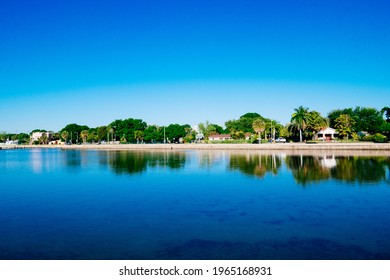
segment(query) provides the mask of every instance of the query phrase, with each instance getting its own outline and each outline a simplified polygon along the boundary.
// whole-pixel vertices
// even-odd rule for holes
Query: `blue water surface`
[[[110,151],[91,151],[44,149],[0,150],[0,259],[264,259],[390,259],[390,241],[388,234],[390,227],[390,158],[385,156],[305,155],[263,154],[259,152],[199,151],[174,152]]]

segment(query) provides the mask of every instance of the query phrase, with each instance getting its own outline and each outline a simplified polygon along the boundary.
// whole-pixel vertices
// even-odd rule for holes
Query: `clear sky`
[[[100,1],[0,0],[0,131],[15,132],[28,132],[37,128],[57,131],[67,124],[75,122],[93,127],[107,124],[116,119],[131,118],[142,118],[150,124],[188,123],[193,125],[207,120],[223,125],[226,120],[235,119],[247,112],[257,112],[266,117],[275,119],[284,124],[289,121],[294,108],[302,105],[325,115],[332,109],[359,106],[381,108],[390,104],[390,2],[386,0],[326,1],[199,0],[134,1],[130,0]]]

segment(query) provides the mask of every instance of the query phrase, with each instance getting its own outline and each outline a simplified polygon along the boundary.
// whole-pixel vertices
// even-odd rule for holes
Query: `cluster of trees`
[[[30,135],[25,133],[17,133],[11,134],[13,133],[0,132],[0,143],[3,143],[7,141],[7,140],[18,141],[18,143],[23,144],[28,144],[30,140]]]
[[[389,137],[390,129],[390,107],[385,107],[380,111],[374,108],[357,107],[355,108],[348,108],[336,110],[331,111],[328,115],[330,125],[338,129],[339,133],[345,138],[351,137],[356,139],[360,136],[362,140],[365,140],[362,133],[373,135],[379,139],[381,138],[385,141],[385,136]],[[385,114],[386,119],[382,118]]]
[[[289,133],[288,133],[287,137],[297,140],[299,134],[299,141],[301,141],[309,139],[316,140],[319,131],[327,127],[334,127],[339,133],[339,138],[345,139],[347,140],[351,138],[355,140],[366,140],[380,142],[385,142],[389,136],[390,128],[390,107],[385,107],[380,111],[374,108],[370,108],[362,107],[339,109],[331,111],[326,118],[316,111],[311,111],[307,108],[301,106],[298,108],[294,109],[294,113],[292,114],[291,123],[286,126]],[[383,117],[385,115],[385,120]]]
[[[51,140],[60,140],[73,144],[90,142],[113,141],[118,141],[122,143],[161,143],[165,142],[176,143],[190,142],[203,139],[207,140],[211,134],[230,134],[232,139],[248,139],[259,142],[282,137],[292,141],[316,140],[319,131],[329,126],[337,129],[340,137],[346,139],[373,140],[379,142],[385,142],[390,135],[390,107],[385,107],[380,111],[374,108],[358,107],[333,110],[325,118],[318,112],[305,107],[301,106],[294,110],[289,124],[284,126],[275,120],[264,117],[257,113],[247,113],[236,119],[225,121],[225,128],[219,125],[208,122],[200,123],[197,131],[193,130],[189,124],[172,124],[165,126],[149,125],[141,119],[134,119],[116,120],[105,126],[91,128],[85,125],[69,124],[58,132],[52,134]],[[25,133],[13,134],[0,133],[0,143],[9,140],[18,140],[22,144],[28,144],[31,136]],[[49,141],[44,134],[39,140],[38,144],[45,144]],[[47,132],[40,129],[31,132]]]
[[[123,120],[116,120],[108,125],[94,128],[89,128],[88,126],[75,124],[70,124],[60,130],[60,135],[61,139],[68,143],[76,144],[82,142],[99,142],[103,141],[108,142],[134,143],[140,143],[144,142],[151,143],[163,143],[165,138],[165,142],[189,142],[195,139],[195,133],[188,124],[183,125],[173,124],[163,127],[155,125],[147,125],[147,123],[140,119],[134,119],[131,118]]]

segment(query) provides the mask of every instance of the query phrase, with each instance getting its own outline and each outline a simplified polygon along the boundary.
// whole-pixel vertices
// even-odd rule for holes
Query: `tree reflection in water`
[[[305,156],[301,155],[299,156],[287,156],[285,160],[287,167],[291,170],[294,177],[297,182],[302,185],[305,186],[309,183],[321,181],[330,178],[330,169],[324,163],[324,157]]]
[[[108,151],[108,158],[107,156],[108,163],[117,174],[128,174],[141,173],[145,171],[149,167],[155,168],[158,167],[167,167],[171,169],[177,169],[185,167],[186,157],[185,153],[181,152],[155,152],[133,151]]]
[[[390,184],[390,178],[388,178],[390,170],[390,158],[386,157],[349,156],[340,156],[336,157],[332,156],[286,156],[286,165],[291,171],[296,181],[304,186],[308,184],[322,181],[330,179],[334,179],[344,181],[351,183],[357,183],[361,184],[366,183],[372,183],[385,182]]]
[[[258,154],[247,152],[249,153],[230,153],[227,157],[227,166],[228,170],[233,171],[237,170],[244,174],[260,178],[264,178],[267,173],[276,175],[280,172],[283,162],[291,172],[297,183],[303,186],[314,183],[332,179],[353,183],[365,184],[383,182],[390,184],[390,157],[382,156],[349,156],[321,155],[288,155],[283,157],[279,154]],[[100,159],[102,164],[107,164],[118,174],[128,174],[141,173],[147,170],[147,168],[162,168],[177,169],[184,168],[187,159],[186,152],[162,151],[155,152],[137,151],[107,151],[106,155]],[[195,154],[203,168],[213,168],[215,164],[219,164],[224,161],[226,154],[214,152],[210,153],[202,152]]]
[[[245,154],[233,154],[230,156],[229,169],[232,170],[238,170],[243,173],[247,175],[252,175],[261,178],[263,178],[267,173],[278,174],[278,171],[282,165],[282,161],[280,156],[275,154],[271,155],[246,154]]]
[[[338,157],[337,160],[337,168],[331,170],[332,179],[333,178],[353,183],[355,182],[362,183],[375,183],[379,182],[384,181],[389,184],[390,182],[390,178],[386,178],[387,173],[389,173],[390,169],[390,158],[386,157]]]

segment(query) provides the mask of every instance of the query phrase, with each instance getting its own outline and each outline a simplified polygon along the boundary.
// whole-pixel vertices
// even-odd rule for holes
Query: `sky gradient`
[[[390,105],[390,7],[389,1],[227,1],[120,1],[26,1],[0,1],[0,131],[15,132],[27,132],[39,128],[56,131],[73,122],[93,127],[107,124],[116,119],[131,118],[142,118],[150,124],[188,123],[194,125],[207,120],[223,125],[226,120],[235,119],[247,112],[257,112],[266,117],[275,119],[284,124],[290,120],[293,109],[301,105],[320,112],[325,116],[332,109],[359,106],[381,108]]]

